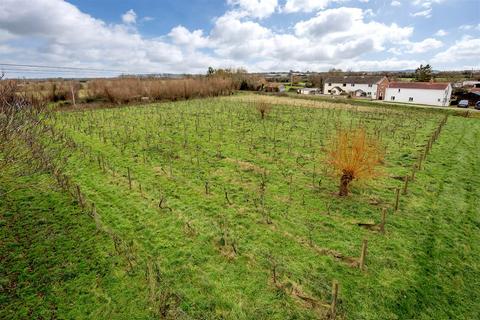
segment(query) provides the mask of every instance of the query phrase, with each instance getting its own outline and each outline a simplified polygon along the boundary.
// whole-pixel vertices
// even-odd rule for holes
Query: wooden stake
[[[127,171],[128,178],[129,184],[129,189],[132,189],[132,185],[131,176],[130,168],[128,166]]]
[[[412,172],[410,180],[413,182],[415,179],[416,168],[416,164],[414,164],[412,168]]]
[[[79,185],[76,185],[77,197],[79,204],[83,209],[84,205],[81,192],[80,187]]]
[[[332,287],[332,299],[330,309],[331,314],[332,318],[335,318],[336,311],[336,307],[338,294],[338,290],[339,286],[337,281],[335,280],[333,280]]]
[[[386,208],[383,208],[382,211],[381,216],[380,231],[383,235],[385,232],[386,215]]]
[[[367,252],[368,240],[364,239],[362,245],[361,253],[360,258],[359,268],[362,270],[364,270],[366,258]]]
[[[404,183],[403,194],[407,194],[408,190],[408,188],[409,176],[405,176],[404,181]]]
[[[400,188],[397,188],[396,191],[396,195],[395,206],[394,211],[397,211],[399,206],[400,190]]]

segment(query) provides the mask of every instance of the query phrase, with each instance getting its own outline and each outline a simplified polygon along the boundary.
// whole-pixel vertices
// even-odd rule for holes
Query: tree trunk
[[[349,191],[349,189],[348,188],[350,183],[353,179],[353,175],[349,172],[343,172],[340,183],[339,196],[347,196]]]

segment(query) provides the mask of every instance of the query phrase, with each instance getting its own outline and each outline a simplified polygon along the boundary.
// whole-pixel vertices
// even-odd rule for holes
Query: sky
[[[15,66],[20,65],[38,65],[55,67],[42,72],[51,75],[94,76],[121,73],[139,74],[146,73],[205,73],[209,66],[216,68],[244,68],[252,72],[283,71],[293,70],[306,71],[324,71],[334,68],[356,71],[406,70],[428,63],[436,70],[453,70],[480,69],[480,0],[233,0],[0,0],[0,70],[11,76],[28,77],[39,75],[40,68]],[[56,69],[56,67],[68,67],[73,69]]]

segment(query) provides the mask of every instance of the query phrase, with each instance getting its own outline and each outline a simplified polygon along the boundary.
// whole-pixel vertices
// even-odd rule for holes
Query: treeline
[[[34,81],[26,83],[20,83],[19,88],[20,92],[36,98],[46,102],[59,102],[66,101],[72,103],[106,102],[116,104],[144,101],[179,100],[200,97],[210,97],[231,94],[236,88],[232,79],[216,77],[205,77],[178,79],[168,79],[140,78],[132,77],[130,78],[96,79],[85,82],[61,80],[57,81]]]
[[[127,77],[82,81],[61,80],[35,81],[23,81],[18,83],[19,92],[36,98],[45,102],[66,102],[74,104],[80,103],[103,102],[117,104],[146,101],[171,101],[205,97],[212,97],[232,94],[236,90],[260,90],[265,82],[262,78],[243,72],[228,70],[220,70],[206,76],[189,77],[180,79],[170,79]]]
[[[210,97],[230,94],[235,90],[235,86],[232,80],[228,78],[213,77],[213,78],[202,77],[200,78],[172,79],[168,80],[150,79],[128,78],[105,80],[94,80],[87,83],[85,94],[87,102],[93,101],[104,100],[113,103],[127,103],[136,101],[149,100],[153,101],[190,99],[200,97]]]

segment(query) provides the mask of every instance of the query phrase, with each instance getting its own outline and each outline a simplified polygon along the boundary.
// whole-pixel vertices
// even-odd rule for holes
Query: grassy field
[[[404,182],[445,114],[429,110],[371,105],[354,105],[277,97],[263,97],[274,107],[264,120],[255,109],[255,94],[120,108],[57,113],[52,121],[52,136],[42,138],[48,153],[55,155],[56,166],[69,178],[68,188],[74,197],[77,184],[83,198],[77,204],[55,187],[54,179],[46,174],[28,177],[38,188],[8,193],[1,204],[6,246],[2,249],[3,287],[10,288],[1,295],[5,318],[49,318],[53,313],[59,318],[105,318],[286,319],[320,319],[329,317],[333,281],[340,283],[335,316],[339,319],[475,319],[480,315],[480,294],[478,288],[480,273],[480,218],[478,190],[480,186],[480,120],[450,115],[439,137],[405,194],[400,193],[398,211],[394,210],[398,188],[403,190]],[[376,180],[354,183],[351,195],[345,198],[337,197],[339,179],[333,176],[325,160],[325,147],[337,128],[351,129],[359,126],[380,139],[386,153],[382,175]],[[364,239],[369,241],[364,270],[357,267]],[[384,233],[376,230],[384,208],[387,213]],[[13,254],[23,259],[5,259]],[[377,225],[368,229],[358,224]],[[8,182],[2,182],[2,188],[8,190]]]

